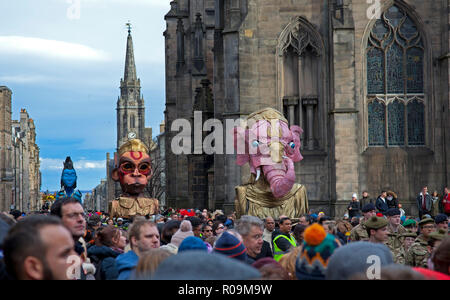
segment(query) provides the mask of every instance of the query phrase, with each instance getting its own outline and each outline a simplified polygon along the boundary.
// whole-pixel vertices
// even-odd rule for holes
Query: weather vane
[[[126,24],[126,25],[128,28],[128,33],[131,33],[131,24],[129,20]]]

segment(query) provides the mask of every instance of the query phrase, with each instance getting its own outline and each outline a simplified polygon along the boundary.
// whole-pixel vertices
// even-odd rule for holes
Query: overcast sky
[[[146,126],[152,126],[154,136],[159,134],[159,124],[164,120],[165,92],[164,39],[163,34],[165,27],[164,15],[170,10],[170,0],[22,0],[8,1],[2,0],[0,4],[0,84],[9,87],[12,91],[13,119],[19,119],[20,108],[25,108],[36,124],[37,142],[40,149],[42,180],[42,190],[59,190],[61,170],[66,156],[71,156],[78,176],[78,189],[90,190],[100,183],[101,178],[106,178],[105,158],[107,152],[114,152],[116,145],[116,104],[120,91],[119,86],[124,70],[127,32],[126,23],[131,21],[137,74],[141,81],[141,90],[146,104]]]

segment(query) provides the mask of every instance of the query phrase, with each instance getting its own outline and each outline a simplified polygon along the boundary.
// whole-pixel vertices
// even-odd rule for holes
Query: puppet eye
[[[123,170],[126,171],[134,171],[135,167],[132,163],[126,163],[122,165]]]
[[[150,165],[147,163],[145,163],[141,165],[140,164],[139,169],[141,171],[148,171],[150,169]]]
[[[294,142],[290,142],[289,145],[293,150],[295,147],[295,143]]]

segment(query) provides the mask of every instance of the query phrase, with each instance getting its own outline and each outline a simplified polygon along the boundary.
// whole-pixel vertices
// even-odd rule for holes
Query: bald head
[[[275,228],[275,222],[273,218],[271,217],[266,217],[264,221],[266,230],[269,230],[267,231],[272,232]]]

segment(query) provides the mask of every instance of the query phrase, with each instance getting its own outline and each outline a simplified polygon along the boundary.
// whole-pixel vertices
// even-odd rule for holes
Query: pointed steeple
[[[128,32],[127,42],[126,55],[125,65],[124,76],[124,80],[125,82],[136,81],[137,79],[135,61],[134,56],[133,43],[131,33],[131,24],[127,22]]]

